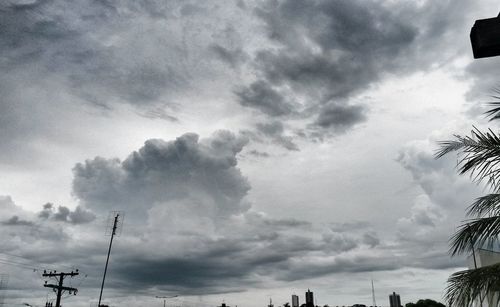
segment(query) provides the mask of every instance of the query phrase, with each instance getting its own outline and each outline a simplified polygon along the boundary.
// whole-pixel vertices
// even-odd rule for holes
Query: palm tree
[[[472,179],[477,183],[482,182],[491,189],[491,193],[476,199],[468,208],[466,214],[469,219],[464,222],[450,239],[450,252],[452,256],[470,252],[476,248],[493,245],[497,240],[500,233],[500,134],[494,132],[490,129],[484,132],[475,127],[468,136],[455,135],[453,140],[440,142],[440,147],[435,156],[439,158],[452,152],[458,152],[458,173],[463,174],[470,174]],[[449,277],[445,296],[450,306],[469,306],[475,301],[483,301],[487,294],[500,290],[500,263],[488,266],[456,272]],[[500,118],[500,102],[493,102],[491,111],[486,112],[492,121]]]

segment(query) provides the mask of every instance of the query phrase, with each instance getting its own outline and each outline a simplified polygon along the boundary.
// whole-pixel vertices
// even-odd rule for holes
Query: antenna
[[[105,235],[108,236],[121,236],[121,234],[123,227],[123,221],[125,216],[125,212],[121,211],[110,211],[110,212],[107,218],[106,223]],[[115,218],[118,214],[119,217],[116,223],[116,229],[115,226]]]
[[[120,211],[111,211],[108,217],[108,221],[106,231],[106,235],[111,235],[107,256],[100,292],[98,304],[98,307],[101,307],[101,302],[104,284],[108,265],[109,261],[110,253],[114,237],[121,235],[121,231],[123,227],[124,212]]]
[[[374,307],[378,306],[376,304],[375,294],[374,287],[373,279],[371,279],[372,293],[373,305]]]

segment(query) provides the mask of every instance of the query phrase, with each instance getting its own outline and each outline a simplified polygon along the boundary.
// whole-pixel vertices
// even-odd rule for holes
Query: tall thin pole
[[[472,253],[474,264],[474,268],[477,269],[477,265],[475,253],[475,243],[472,236],[472,232],[470,226],[471,225],[467,223],[467,229],[470,240],[471,250],[472,248]]]
[[[372,294],[373,306],[376,307],[376,303],[375,294],[374,287],[373,278],[371,281],[372,290]]]
[[[101,286],[99,299],[98,306],[99,307],[101,306],[101,302],[104,284],[109,260],[110,254],[111,249],[114,236],[116,232],[119,215],[120,214],[116,214],[115,219],[114,217],[114,222],[112,230],[110,242],[108,251],[107,256],[107,258],[104,271],[103,278]]]
[[[474,264],[474,268],[477,269],[477,262],[475,252],[475,246],[470,226],[467,222],[467,229],[469,234],[470,240],[471,250],[472,248],[472,253]],[[483,297],[482,299],[481,293],[479,293],[480,305],[480,307],[483,307]]]

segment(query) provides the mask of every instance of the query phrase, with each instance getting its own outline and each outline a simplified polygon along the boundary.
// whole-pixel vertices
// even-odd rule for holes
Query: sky
[[[216,306],[224,301],[231,306],[253,307],[290,302],[294,292],[303,304],[306,289],[313,290],[317,305],[372,304],[371,283],[373,279],[377,305],[388,305],[388,294],[398,292],[403,303],[425,298],[442,301],[448,275],[466,267],[466,258],[448,256],[448,239],[465,218],[465,208],[486,190],[456,173],[456,156],[434,159],[440,141],[471,132],[472,126],[498,128],[483,115],[498,83],[499,58],[473,59],[468,33],[475,20],[498,16],[497,1],[293,0],[181,1],[173,0],[1,0],[0,5],[0,229],[0,276],[3,280],[0,296],[9,307],[25,304],[42,306],[55,295],[44,286],[43,269],[67,272],[79,268],[80,275],[64,282],[79,289],[77,296],[64,296],[63,305],[88,306],[97,302],[110,237],[106,235],[111,211],[124,212],[123,226],[114,241],[102,301],[112,306],[160,306],[163,302],[154,296],[179,296],[166,301],[171,306]]]

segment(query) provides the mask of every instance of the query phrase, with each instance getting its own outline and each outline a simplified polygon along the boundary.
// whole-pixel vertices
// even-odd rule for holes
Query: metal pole
[[[164,307],[166,307],[166,299],[170,298],[174,298],[179,296],[178,295],[175,295],[171,296],[155,296],[156,298],[163,299],[164,301]]]
[[[471,230],[470,225],[471,224],[467,223],[467,230],[469,235],[471,248],[472,249],[472,253],[474,262],[474,268],[477,269],[477,265],[475,253],[475,246],[474,241],[473,239]]]
[[[119,216],[119,214],[117,214],[114,219],[114,222],[111,237],[108,251],[107,256],[103,278],[101,286],[99,299],[98,306],[99,307],[101,306],[101,302],[104,284],[107,270],[110,254],[111,249],[114,236],[116,232],[117,224]]]
[[[467,224],[467,228],[469,233],[471,247],[472,249],[472,254],[474,261],[474,268],[477,269],[477,264],[475,252],[475,246],[474,241],[472,235],[471,229],[469,224]],[[483,298],[481,297],[481,293],[479,293],[480,305],[480,307],[483,307]]]

